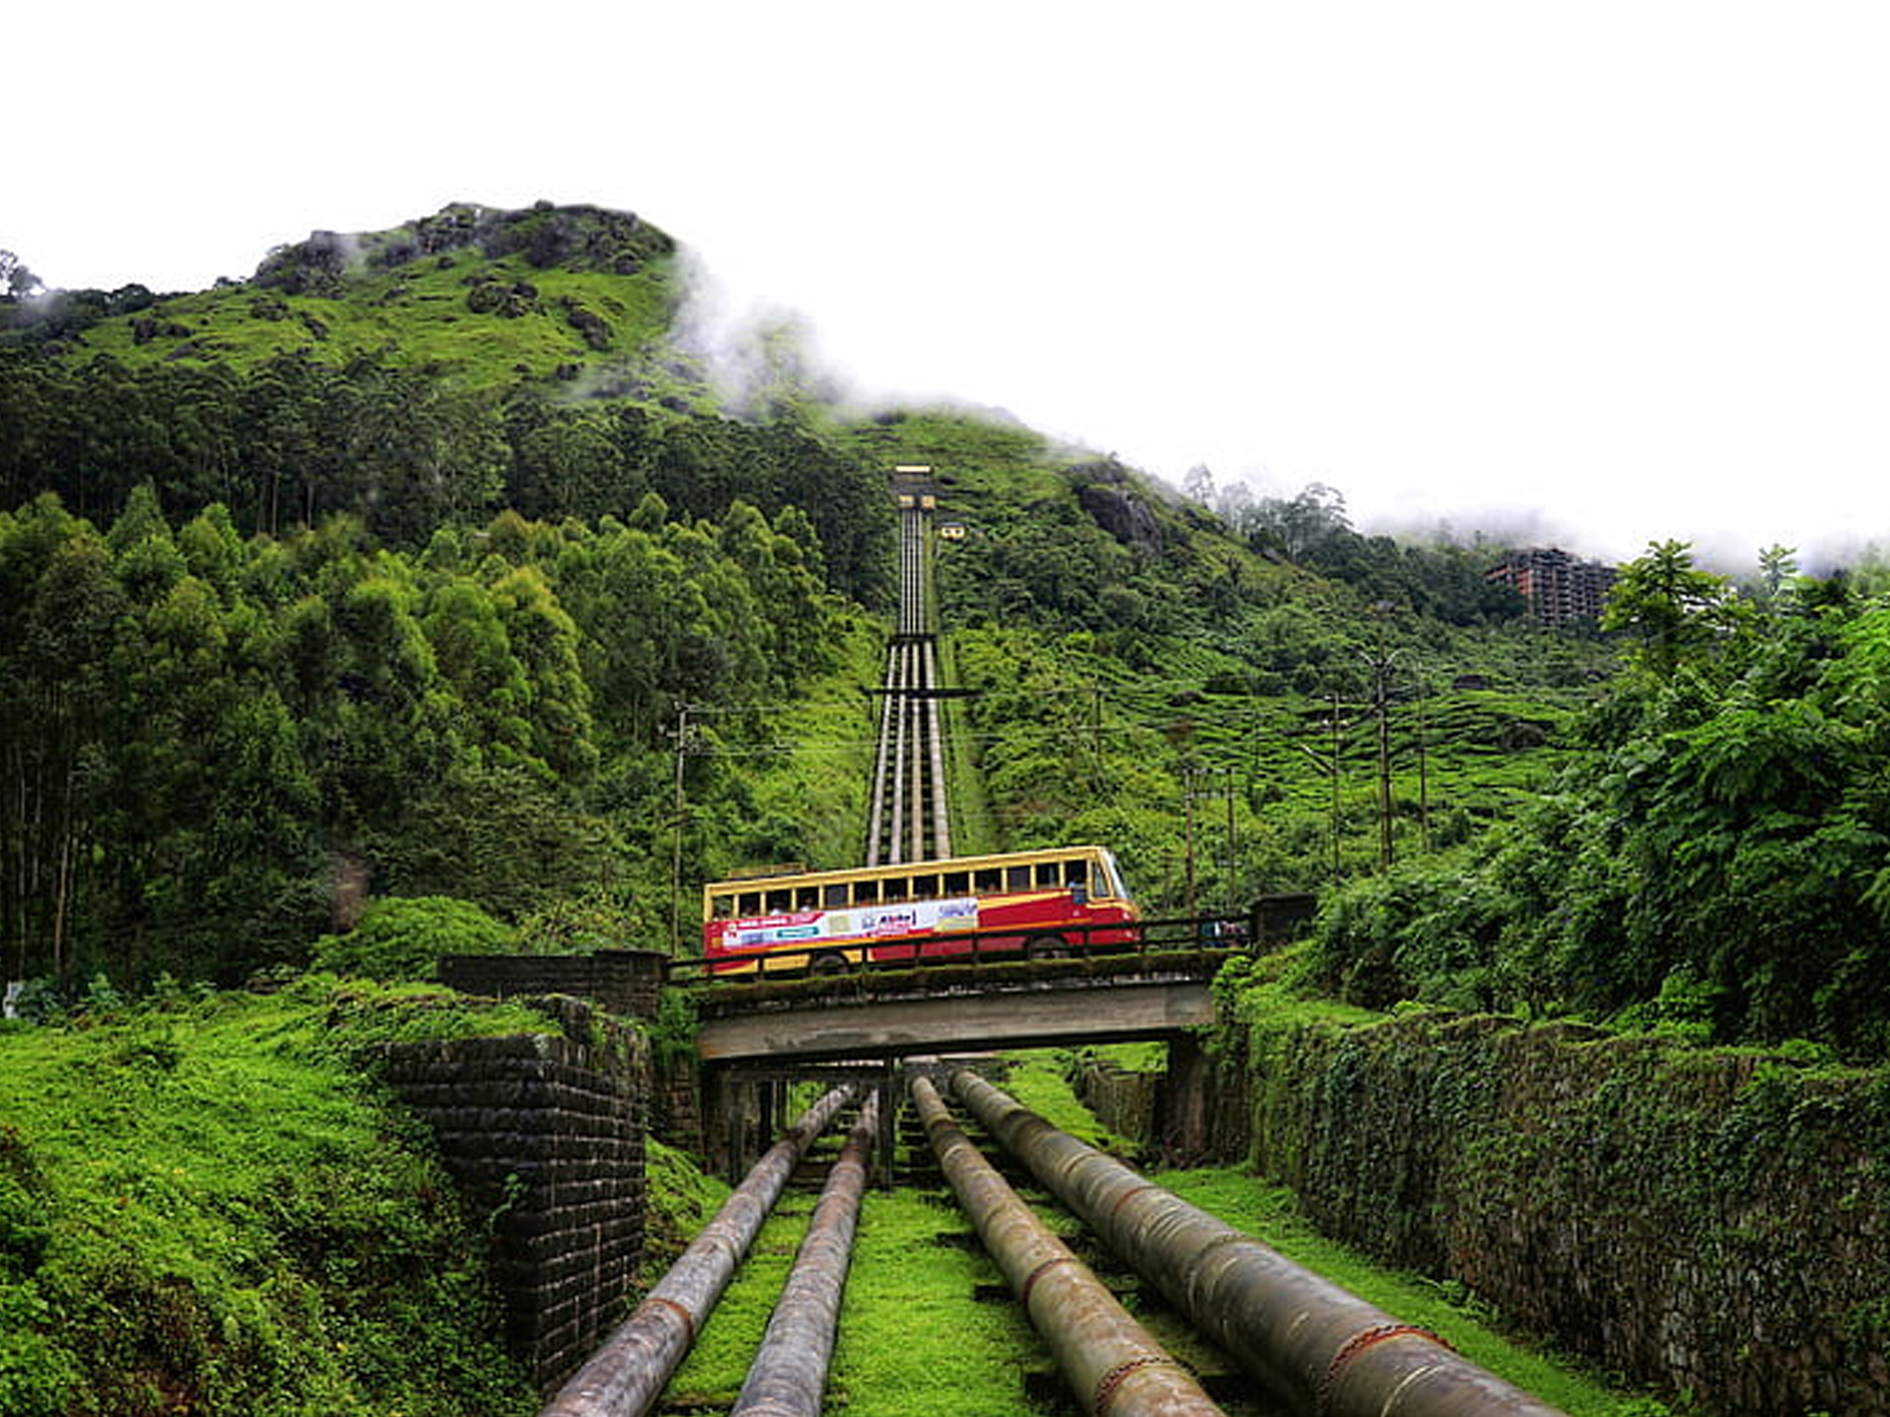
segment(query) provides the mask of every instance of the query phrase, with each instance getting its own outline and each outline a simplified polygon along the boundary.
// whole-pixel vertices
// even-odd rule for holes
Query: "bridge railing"
[[[716,984],[733,987],[822,975],[853,976],[919,972],[946,966],[987,966],[1014,969],[1020,962],[1134,960],[1158,964],[1160,955],[1197,955],[1205,951],[1238,952],[1251,943],[1244,917],[1192,916],[1082,925],[1068,924],[1022,931],[1015,927],[893,939],[831,947],[823,954],[819,947],[796,943],[719,962],[719,970],[700,957],[671,963],[670,982],[682,985]]]

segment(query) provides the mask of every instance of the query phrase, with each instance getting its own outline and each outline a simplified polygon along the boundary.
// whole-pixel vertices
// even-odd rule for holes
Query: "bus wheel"
[[[831,976],[842,973],[845,969],[845,960],[837,954],[824,953],[815,956],[810,967],[811,972],[816,975]]]
[[[1071,952],[1067,942],[1064,938],[1054,935],[1042,935],[1029,938],[1026,944],[1027,957],[1031,959],[1065,959],[1070,957]]]

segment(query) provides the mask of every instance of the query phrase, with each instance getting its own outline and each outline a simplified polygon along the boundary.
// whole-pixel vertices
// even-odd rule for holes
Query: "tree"
[[[639,468],[627,461],[620,441],[624,425],[608,411],[596,408],[559,406],[541,398],[519,398],[507,406],[504,423],[512,459],[507,488],[509,505],[527,518],[553,521],[566,517],[593,519],[604,515],[621,514],[633,507],[649,484]]]
[[[1290,560],[1307,560],[1334,538],[1352,533],[1342,492],[1325,484],[1311,483],[1292,499],[1262,498],[1252,517],[1253,535],[1263,540],[1272,540]]]
[[[571,616],[561,607],[546,576],[536,567],[526,566],[508,571],[491,588],[490,594],[511,647],[521,667],[527,691],[523,709],[531,754],[550,777],[569,790],[587,783],[597,763],[591,712],[591,691],[582,674],[578,630]]]
[[[1761,599],[1767,607],[1775,610],[1790,608],[1795,600],[1795,579],[1797,572],[1796,549],[1775,544],[1761,550],[1759,554],[1760,586]]]
[[[0,283],[4,284],[8,297],[15,300],[24,299],[44,289],[43,283],[16,254],[8,250],[0,250]]]
[[[1740,609],[1727,578],[1695,568],[1690,555],[1690,543],[1671,540],[1650,544],[1647,553],[1626,566],[1608,594],[1600,623],[1603,631],[1630,630],[1639,637],[1639,662],[1661,680],[1671,679],[1683,663],[1700,658],[1741,623]]]
[[[0,514],[0,783],[7,785],[0,797],[0,962],[12,979],[50,973],[64,980],[73,973],[73,947],[96,859],[97,811],[109,795],[107,752],[113,685],[110,669],[113,637],[127,605],[113,572],[111,551],[88,524],[67,515],[54,498],[44,497],[15,517]]]

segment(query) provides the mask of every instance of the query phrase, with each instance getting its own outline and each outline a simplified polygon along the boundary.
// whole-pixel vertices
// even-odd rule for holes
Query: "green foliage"
[[[645,1138],[645,1172],[647,1192],[646,1244],[643,1274],[652,1285],[678,1258],[727,1199],[732,1187],[703,1171],[693,1157],[652,1135]]]
[[[1481,573],[1495,547],[1360,535],[1333,487],[1257,500],[1195,471],[1182,497],[1142,473],[995,418],[924,408],[847,421],[782,329],[757,342],[758,398],[736,419],[669,330],[677,298],[668,237],[622,214],[545,206],[509,213],[457,207],[390,232],[285,247],[249,282],[187,296],[80,293],[0,357],[0,858],[0,965],[8,978],[49,976],[67,997],[88,976],[237,980],[254,968],[298,961],[353,893],[458,896],[509,922],[579,897],[608,903],[620,940],[660,946],[693,933],[693,884],[738,865],[856,858],[867,734],[855,689],[875,678],[893,567],[888,465],[927,462],[963,539],[940,543],[935,578],[955,681],[976,697],[949,706],[961,850],[1097,838],[1115,846],[1148,909],[1238,912],[1263,892],[1336,887],[1318,968],[1351,997],[1613,1015],[1691,980],[1708,1000],[1713,1039],[1803,1037],[1861,1058],[1890,1048],[1880,943],[1890,912],[1890,799],[1869,767],[1886,750],[1890,639],[1867,600],[1876,571],[1814,583],[1773,546],[1744,600],[1672,540],[1624,570],[1606,624],[1634,637],[1633,665],[1591,710],[1617,655],[1597,638],[1533,634]]]
[[[236,980],[255,968],[299,960],[330,919],[339,886],[398,896],[456,895],[509,920],[574,895],[645,895],[645,881],[667,880],[668,851],[648,825],[668,811],[671,725],[681,703],[742,726],[760,703],[793,695],[836,660],[835,604],[819,583],[810,522],[787,508],[770,523],[745,502],[731,505],[728,524],[670,522],[658,502],[637,527],[497,519],[485,534],[443,528],[419,556],[374,547],[361,523],[343,518],[283,540],[239,540],[227,513],[212,507],[174,532],[147,487],[102,536],[49,495],[0,518],[0,738],[11,788],[0,796],[0,963],[9,979],[51,974],[62,989],[104,967],[121,983],[143,984],[166,970],[185,979]],[[703,758],[687,785],[704,818],[689,855],[694,879],[712,827],[752,801],[752,780]],[[776,814],[797,858],[830,821],[806,816],[804,799]],[[849,655],[861,644],[856,622],[845,630]]]
[[[1687,659],[1707,653],[1720,639],[1743,621],[1743,606],[1733,597],[1730,579],[1697,569],[1692,563],[1688,543],[1670,540],[1650,544],[1646,554],[1626,566],[1610,591],[1600,625],[1605,630],[1630,629],[1640,640],[1639,656],[1643,666],[1660,678],[1670,678]]]
[[[1392,1017],[1320,1018],[1321,1003],[1230,970],[1218,991],[1225,1021],[1216,1046],[1242,1060],[1253,1077],[1251,1153],[1269,1177],[1290,1186],[1309,1220],[1382,1262],[1459,1279],[1464,1291],[1500,1308],[1509,1323],[1658,1380],[1672,1375],[1669,1350],[1623,1338],[1612,1312],[1631,1315],[1665,1303],[1688,1313],[1689,1341],[1699,1353],[1733,1352],[1779,1321],[1794,1335],[1746,1370],[1702,1364],[1693,1373],[1716,1384],[1707,1405],[1795,1410],[1803,1370],[1859,1373],[1882,1358],[1882,1336],[1847,1319],[1875,1299],[1882,1262],[1874,1218],[1887,1161],[1883,1073],[1796,1061],[1820,1051],[1802,1041],[1776,1053],[1688,1047],[1711,993],[1677,976],[1662,994],[1666,1040],[1611,1036],[1598,1029],[1415,1009]],[[1675,1289],[1672,1266],[1685,1265],[1694,1279]]]
[[[1851,1060],[1881,1060],[1890,1049],[1883,942],[1890,849],[1890,802],[1879,779],[1890,709],[1882,693],[1886,616],[1883,609],[1812,595],[1764,617],[1717,621],[1718,579],[1698,610],[1681,610],[1641,653],[1652,673],[1623,680],[1577,731],[1593,750],[1569,759],[1558,786],[1456,858],[1414,865],[1397,886],[1357,885],[1331,899],[1320,928],[1319,980],[1379,1006],[1400,998],[1540,1013],[1562,1011],[1717,1043],[1807,1040]],[[1679,547],[1660,562],[1680,576]]]
[[[0,1276],[0,1414],[135,1417],[175,1412],[263,1414],[429,1412],[489,1415],[537,1410],[527,1375],[497,1347],[498,1307],[478,1233],[426,1144],[351,1059],[378,1040],[545,1027],[523,1011],[402,995],[313,979],[271,997],[228,995],[142,1006],[111,1019],[0,1034]]]
[[[370,903],[355,928],[343,935],[326,935],[317,941],[312,951],[314,967],[331,973],[360,975],[380,980],[426,980],[436,977],[439,958],[449,954],[495,954],[511,952],[516,947],[517,931],[496,920],[471,902],[443,897],[385,898]]]
[[[698,1031],[695,994],[681,989],[665,988],[659,998],[656,1018],[651,1021],[650,1032],[652,1056],[660,1064],[678,1064],[694,1058]]]
[[[603,950],[622,949],[640,933],[641,925],[633,904],[599,888],[558,896],[520,918],[517,934],[519,942],[528,952],[540,954],[588,954]]]
[[[1170,914],[1186,910],[1191,852],[1196,910],[1242,912],[1258,894],[1316,888],[1333,876],[1335,828],[1341,870],[1370,870],[1377,852],[1377,740],[1367,686],[1351,670],[1364,662],[1348,619],[1304,624],[1290,649],[1237,623],[1212,640],[1172,638],[1158,667],[1135,671],[1097,633],[1050,636],[1028,627],[980,627],[951,637],[957,681],[975,695],[964,711],[999,841],[1017,846],[1098,839],[1113,845],[1146,906]],[[1541,790],[1571,752],[1570,728],[1591,691],[1534,684],[1528,689],[1446,688],[1433,683],[1392,700],[1387,709],[1396,849],[1402,858],[1467,839]],[[1296,655],[1307,669],[1313,693],[1259,680]],[[1341,733],[1333,732],[1334,695],[1317,691],[1323,681],[1336,691]],[[1476,654],[1468,643],[1445,652]]]

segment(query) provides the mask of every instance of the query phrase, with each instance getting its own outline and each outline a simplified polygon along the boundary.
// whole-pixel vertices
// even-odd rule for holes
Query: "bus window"
[[[952,897],[961,897],[971,893],[970,873],[963,871],[951,871],[943,875],[943,887],[945,895]]]
[[[819,893],[817,887],[809,885],[795,888],[795,910],[801,912],[812,911],[819,908]]]
[[[1007,882],[1008,890],[1019,891],[1029,889],[1031,882],[1031,869],[1029,865],[1014,865],[1006,869]]]
[[[879,882],[875,879],[864,879],[853,882],[853,894],[852,903],[856,905],[868,905],[877,903],[879,896]]]
[[[997,868],[983,868],[975,872],[973,882],[973,893],[980,895],[998,893],[1002,888],[1002,872]]]
[[[910,882],[904,878],[885,878],[882,883],[883,899],[889,902],[907,900],[910,896]]]
[[[734,912],[734,896],[721,894],[712,897],[712,914],[715,919],[726,919],[732,916]]]
[[[792,891],[788,887],[769,891],[766,898],[766,909],[769,914],[784,913],[790,910],[792,905]]]
[[[939,894],[939,877],[935,875],[915,876],[912,881],[913,898],[918,899],[936,899]]]
[[[1059,862],[1049,861],[1036,864],[1035,873],[1037,886],[1054,888],[1061,884]]]
[[[843,909],[849,904],[849,890],[847,881],[827,883],[822,889],[822,905],[828,909]]]
[[[1089,880],[1088,862],[1079,858],[1064,862],[1064,883],[1068,885],[1087,885]]]
[[[738,912],[741,916],[748,917],[759,916],[762,912],[762,904],[760,892],[749,891],[741,893],[738,899]]]

